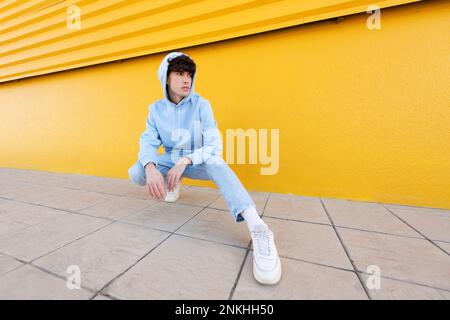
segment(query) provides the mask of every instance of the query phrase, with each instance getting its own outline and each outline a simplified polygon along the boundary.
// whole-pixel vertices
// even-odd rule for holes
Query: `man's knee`
[[[217,165],[226,165],[226,163],[224,159],[220,156],[212,156],[204,162],[206,166]]]
[[[146,183],[145,170],[142,168],[140,168],[140,163],[136,162],[133,166],[129,168],[128,172],[130,180],[135,184],[142,186],[144,186]]]
[[[230,169],[228,165],[222,157],[218,156],[214,156],[203,162],[205,170],[209,176],[213,178],[216,174],[225,173],[229,171]]]

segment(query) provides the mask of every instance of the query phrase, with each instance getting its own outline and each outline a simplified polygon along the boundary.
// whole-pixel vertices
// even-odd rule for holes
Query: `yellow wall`
[[[88,0],[9,0],[0,2],[0,82],[18,79],[147,55],[170,50],[174,48],[195,46],[238,37],[366,11],[369,6],[376,5],[381,9],[418,0],[264,0],[251,1],[245,0]]]
[[[248,189],[305,195],[446,208],[450,208],[450,100],[449,57],[450,3],[443,1],[428,1],[384,9],[381,13],[382,29],[370,31],[366,27],[367,13],[347,17],[338,23],[330,20],[194,47],[177,49],[192,56],[198,64],[196,90],[211,102],[221,131],[230,128],[280,129],[280,168],[277,175],[265,176],[259,174],[262,165],[230,165]],[[15,81],[0,84],[0,166],[60,172],[71,172],[113,177],[127,178],[127,169],[137,158],[139,136],[145,128],[148,105],[163,95],[155,72],[165,52],[158,54]],[[192,184],[213,186],[211,182],[188,181]]]

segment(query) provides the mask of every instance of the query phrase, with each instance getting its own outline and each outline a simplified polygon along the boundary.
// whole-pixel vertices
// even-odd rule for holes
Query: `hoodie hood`
[[[167,72],[169,63],[168,60],[184,54],[192,59],[190,56],[181,52],[171,52],[164,57],[159,67],[157,72],[159,80],[160,80],[163,92],[164,98],[168,103],[175,105],[169,98],[168,95],[166,88],[167,78]],[[188,96],[185,97],[180,103],[190,100],[194,93],[194,89],[195,79],[197,72],[193,75],[193,76],[191,84],[191,88]]]

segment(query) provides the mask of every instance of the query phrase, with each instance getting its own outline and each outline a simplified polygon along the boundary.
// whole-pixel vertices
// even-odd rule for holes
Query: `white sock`
[[[247,223],[247,226],[250,231],[254,230],[254,227],[259,224],[262,224],[267,226],[264,222],[260,217],[255,208],[255,206],[251,206],[241,213],[242,217],[244,218]]]

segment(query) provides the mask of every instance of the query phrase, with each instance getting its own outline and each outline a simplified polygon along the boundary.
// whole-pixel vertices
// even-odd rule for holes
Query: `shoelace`
[[[273,241],[273,239],[271,236],[269,231],[264,231],[262,232],[252,232],[255,236],[255,243],[254,243],[256,251],[262,255],[266,256],[270,256],[271,254],[271,249]]]

